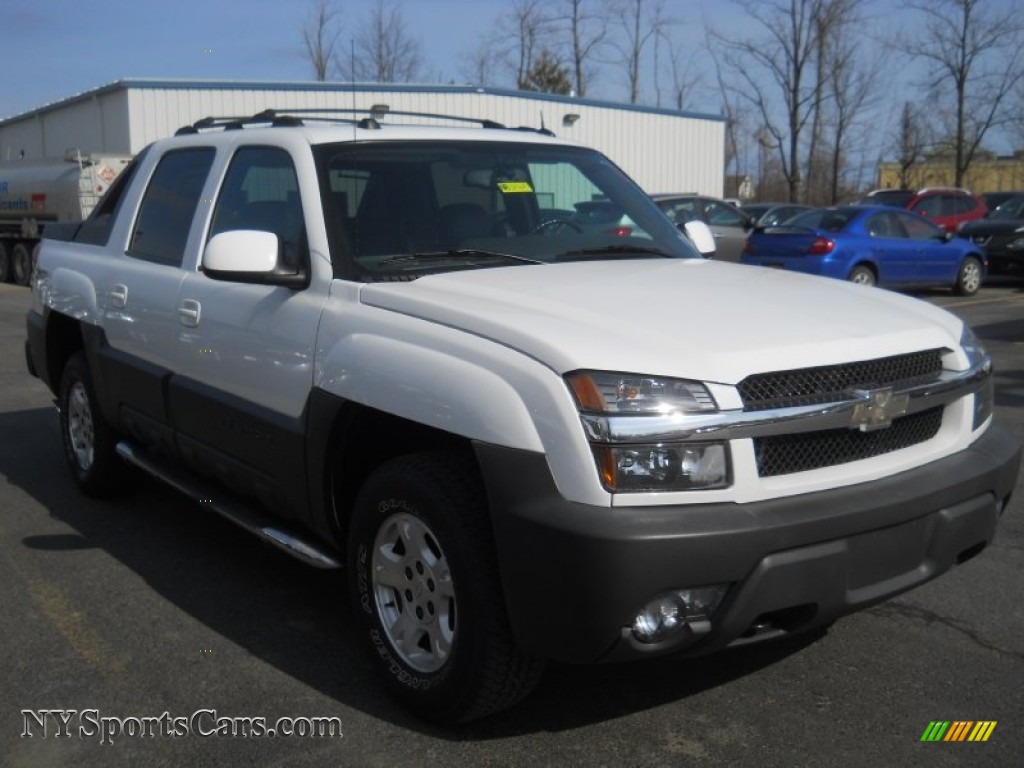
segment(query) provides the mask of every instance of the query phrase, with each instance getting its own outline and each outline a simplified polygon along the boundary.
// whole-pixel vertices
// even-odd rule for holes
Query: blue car
[[[741,258],[742,263],[780,268],[852,281],[856,283],[896,288],[951,287],[961,295],[972,295],[978,291],[984,278],[987,258],[983,248],[963,238],[956,238],[923,217],[909,211],[881,206],[846,206],[813,210],[791,219],[784,226],[756,229],[749,237]]]

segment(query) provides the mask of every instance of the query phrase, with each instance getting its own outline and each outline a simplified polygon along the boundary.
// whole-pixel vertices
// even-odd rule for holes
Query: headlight
[[[706,387],[698,382],[683,380],[642,376],[634,374],[599,372],[576,372],[566,377],[581,410],[604,413],[663,414],[687,412],[716,411],[717,407]]]
[[[984,424],[993,413],[994,403],[994,391],[992,377],[987,375],[981,387],[974,395],[974,409],[972,430],[976,430]],[[965,323],[960,342],[968,361],[970,368],[983,368],[987,370],[991,370],[991,360],[978,338]]]
[[[687,414],[702,414],[719,410],[706,385],[699,382],[626,373],[582,371],[569,374],[566,380],[576,400],[584,427],[591,442],[601,482],[611,492],[687,491],[725,488],[730,482],[729,452],[726,442],[683,440]],[[679,440],[673,440],[673,431],[680,434]]]
[[[973,368],[987,364],[990,365],[990,359],[980,341],[968,325],[964,324],[962,334],[960,340],[960,345],[964,351],[968,361],[969,367]]]

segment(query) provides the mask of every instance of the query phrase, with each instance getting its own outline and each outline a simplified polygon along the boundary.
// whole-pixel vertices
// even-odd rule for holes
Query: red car
[[[982,219],[988,210],[984,200],[968,191],[960,188],[936,188],[924,188],[911,198],[905,207],[929,219],[947,231],[953,233],[957,232],[960,226],[966,222]]]

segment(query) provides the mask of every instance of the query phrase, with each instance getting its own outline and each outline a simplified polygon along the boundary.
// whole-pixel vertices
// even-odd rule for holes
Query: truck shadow
[[[80,495],[65,467],[53,408],[40,408],[0,414],[0,434],[20,436],[17,444],[8,439],[0,443],[0,476],[35,499],[50,517],[68,526],[73,532],[25,537],[19,545],[38,554],[41,568],[60,572],[60,558],[78,549],[99,548],[141,577],[156,593],[221,636],[297,680],[348,707],[399,726],[449,740],[486,740],[518,734],[571,729],[680,700],[772,665],[818,639],[819,633],[694,660],[657,660],[633,664],[580,667],[552,665],[537,691],[517,708],[464,728],[446,729],[427,725],[407,714],[389,698],[350,627],[344,572],[322,571],[300,564],[157,482],[142,477],[118,499],[99,501]]]

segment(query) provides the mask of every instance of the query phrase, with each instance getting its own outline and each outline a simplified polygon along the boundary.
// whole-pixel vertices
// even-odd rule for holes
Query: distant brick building
[[[972,161],[964,180],[964,186],[976,193],[1024,189],[1024,150],[1019,150],[1011,156],[997,157],[989,155]],[[907,187],[915,189],[939,186],[953,186],[955,177],[952,158],[936,157],[917,164],[909,169]],[[883,163],[879,165],[878,188],[901,188],[900,167],[898,163]]]

